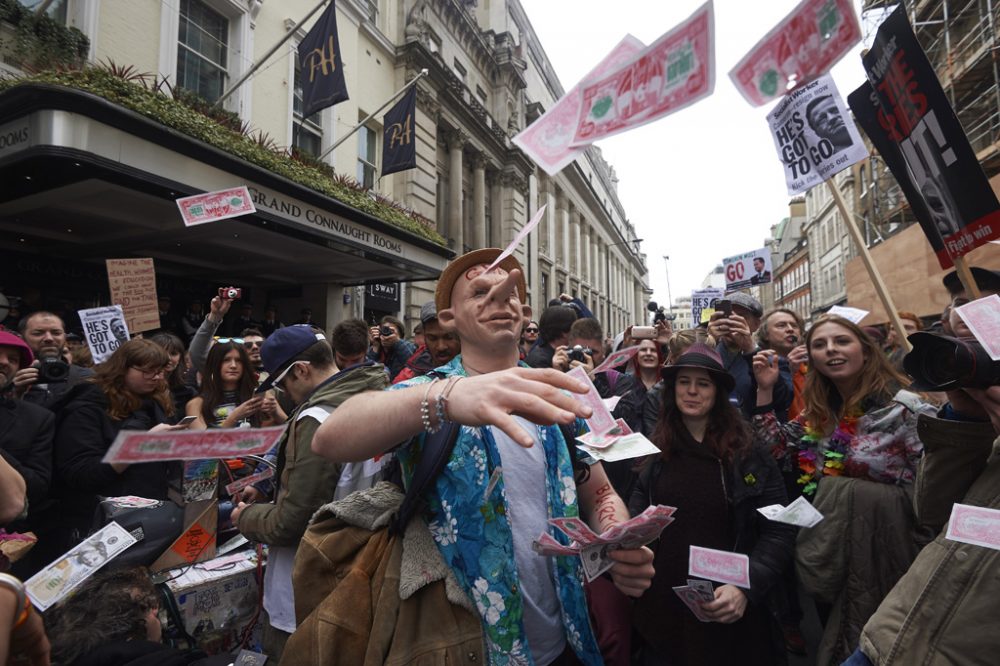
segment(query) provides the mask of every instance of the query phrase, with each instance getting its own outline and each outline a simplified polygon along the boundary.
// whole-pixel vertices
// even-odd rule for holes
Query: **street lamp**
[[[669,255],[663,255],[666,271],[666,280],[668,296],[668,312],[673,316],[672,307],[672,299],[670,291],[669,272]]]

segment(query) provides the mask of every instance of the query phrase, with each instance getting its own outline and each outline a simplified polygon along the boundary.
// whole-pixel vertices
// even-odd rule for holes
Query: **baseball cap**
[[[22,368],[29,366],[35,360],[31,349],[23,339],[12,333],[5,331],[0,331],[0,346],[9,346],[17,348],[20,352]]]
[[[421,307],[420,314],[420,321],[423,326],[430,322],[437,319],[437,310],[434,300],[426,303]]]
[[[438,311],[450,308],[453,289],[456,283],[470,268],[482,264],[490,265],[503,251],[496,248],[484,248],[486,249],[475,250],[458,257],[449,263],[439,278],[435,294],[435,302]],[[527,291],[523,268],[513,255],[504,258],[498,266],[508,272],[517,269],[521,271],[521,276],[517,285],[520,298],[525,299]]]
[[[995,271],[977,267],[969,267],[978,287],[983,290],[987,289],[992,290],[1000,288],[1000,271]],[[948,291],[952,296],[964,290],[964,286],[961,282],[957,270],[949,273],[942,279],[943,284]]]
[[[292,325],[277,330],[268,336],[261,348],[261,359],[264,369],[268,374],[268,378],[258,387],[258,392],[266,391],[272,387],[274,380],[287,365],[295,358],[320,341],[326,342],[325,336],[315,332],[310,325]]]
[[[743,292],[737,292],[732,294],[728,297],[732,305],[742,307],[749,311],[757,317],[763,317],[763,306],[757,299]]]

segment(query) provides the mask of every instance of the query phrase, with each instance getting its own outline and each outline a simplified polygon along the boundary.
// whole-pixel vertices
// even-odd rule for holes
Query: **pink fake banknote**
[[[713,8],[710,0],[698,9],[688,19],[665,34],[618,70],[599,80],[583,86],[582,102],[573,142],[574,146],[587,145],[605,137],[623,132],[656,120],[690,105],[711,94],[715,79]]]
[[[274,477],[274,468],[268,467],[261,472],[239,479],[225,486],[225,490],[228,495],[233,495],[238,492],[251,485]]]
[[[596,389],[586,371],[578,365],[566,374],[588,385],[588,393],[582,394],[572,393],[573,397],[591,408],[593,414],[586,421],[591,431],[599,435],[606,433],[617,426],[614,418]]]
[[[728,74],[743,97],[752,105],[759,106],[783,96],[796,87],[809,82],[825,73],[861,39],[862,35],[858,19],[851,0],[803,0],[752,48]]]
[[[239,216],[250,213],[257,212],[247,186],[233,188],[176,199],[176,203],[181,213],[185,226],[191,226]]]
[[[692,545],[689,549],[689,575],[750,589],[749,568],[749,560],[748,555],[700,547]]]
[[[594,374],[605,372],[618,366],[622,365],[630,360],[639,352],[639,346],[633,346],[611,353],[606,359],[593,370]]]
[[[554,175],[585,152],[585,147],[574,148],[569,145],[573,140],[582,101],[581,86],[616,70],[633,56],[646,48],[641,41],[631,35],[626,35],[598,65],[586,75],[580,83],[565,94],[544,114],[512,139],[535,163],[550,175]]]
[[[961,317],[975,337],[994,361],[1000,360],[1000,296],[994,294],[990,296],[972,301],[956,309],[956,313]]]
[[[985,547],[1000,550],[1000,510],[993,509],[956,503],[953,507],[946,535],[946,539]]]
[[[246,455],[266,453],[276,444],[285,430],[284,426],[266,428],[247,428],[149,432],[143,431],[121,431],[107,451],[101,462],[108,463],[136,463],[160,461],[189,460],[236,457]]]

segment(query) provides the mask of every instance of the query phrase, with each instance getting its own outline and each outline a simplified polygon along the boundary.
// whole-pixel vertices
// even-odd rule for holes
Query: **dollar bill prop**
[[[43,612],[63,599],[94,573],[138,541],[138,540],[116,522],[111,522],[99,531],[89,537],[25,582],[26,591],[34,606]]]
[[[599,535],[594,533],[582,519],[574,517],[552,519],[548,522],[572,540],[571,545],[563,545],[548,533],[543,533],[531,544],[536,553],[545,556],[580,556],[587,581],[593,580],[612,567],[615,562],[610,556],[611,551],[620,549],[631,550],[646,545],[659,537],[665,527],[674,521],[673,515],[677,509],[666,505],[653,505],[628,521],[614,525]]]

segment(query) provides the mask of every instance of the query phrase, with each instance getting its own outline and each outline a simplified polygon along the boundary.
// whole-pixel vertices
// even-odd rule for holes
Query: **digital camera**
[[[234,300],[242,298],[242,289],[237,287],[229,286],[231,287],[225,287],[219,288],[218,293],[219,297],[225,300]]]
[[[567,355],[570,361],[577,361],[582,363],[586,363],[586,356],[592,355],[592,349],[583,347],[580,345],[576,345],[569,351]]]
[[[391,336],[396,332],[394,328],[390,325],[383,324],[379,327],[379,331],[381,336]]]
[[[57,356],[50,356],[48,357],[40,357],[38,369],[39,371],[37,382],[41,384],[62,383],[67,381],[70,369],[70,365]]]
[[[947,391],[965,388],[987,388],[1000,384],[1000,361],[993,361],[978,341],[972,338],[957,338],[925,332],[917,332],[907,337],[914,348],[903,359],[904,370],[914,379],[913,386],[919,390],[928,391]]]

